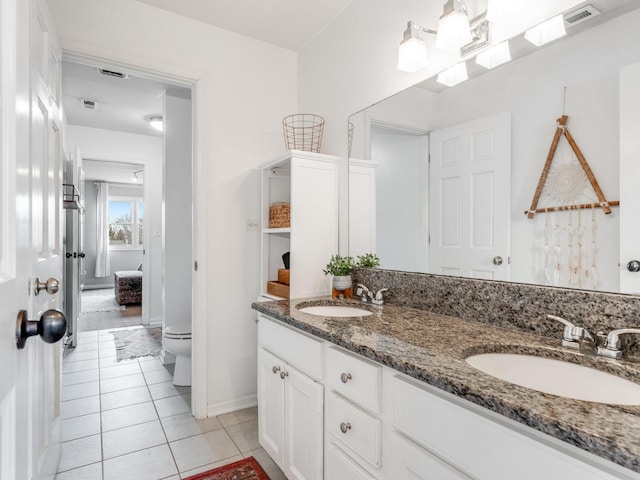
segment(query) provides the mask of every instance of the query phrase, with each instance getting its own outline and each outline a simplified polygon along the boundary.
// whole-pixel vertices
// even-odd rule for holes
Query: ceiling
[[[307,43],[336,17],[354,0],[137,0],[137,1],[153,6],[230,31],[237,33],[296,52],[300,51]]]
[[[151,115],[163,115],[163,94],[166,90],[174,95],[190,99],[190,90],[157,81],[131,75],[127,78],[118,78],[101,74],[97,68],[68,61],[62,61],[62,94],[65,113],[69,124],[140,134],[161,136],[162,134],[151,127],[146,119]],[[97,109],[87,109],[82,106],[82,99],[94,100],[97,104]]]
[[[94,180],[105,181],[110,183],[131,184],[143,185],[144,181],[144,166],[139,164],[133,164],[109,161],[89,160],[85,159],[83,162],[83,169],[86,181]]]

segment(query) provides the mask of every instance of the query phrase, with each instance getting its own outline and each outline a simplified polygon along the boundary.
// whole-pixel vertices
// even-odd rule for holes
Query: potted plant
[[[368,253],[361,256],[357,256],[357,262],[356,266],[364,268],[374,268],[380,266],[380,260],[378,256],[374,253]]]
[[[333,275],[332,285],[335,290],[342,291],[346,290],[352,287],[351,273],[354,266],[355,266],[353,258],[348,256],[344,257],[337,255],[333,255],[323,272],[327,275],[329,274]]]

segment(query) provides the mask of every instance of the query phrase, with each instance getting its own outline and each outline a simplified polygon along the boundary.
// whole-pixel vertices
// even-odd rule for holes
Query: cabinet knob
[[[352,375],[349,373],[342,373],[340,376],[341,381],[346,384],[348,381],[352,379]]]
[[[345,434],[352,428],[350,423],[342,422],[340,425],[340,429],[343,434]]]
[[[628,262],[627,266],[627,270],[631,272],[640,272],[640,261],[636,260],[632,260]]]
[[[273,373],[276,374],[280,369],[280,367],[274,365],[272,368]]]
[[[280,374],[280,378],[283,379],[289,375],[288,372],[284,371],[281,371]]]

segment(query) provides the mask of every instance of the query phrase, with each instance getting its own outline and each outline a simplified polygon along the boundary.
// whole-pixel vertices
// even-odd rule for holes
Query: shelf
[[[273,228],[263,229],[263,233],[271,234],[275,234],[290,233],[292,228],[288,227],[286,228]]]
[[[277,296],[266,292],[267,291],[262,291],[264,292],[261,292],[260,296],[265,298],[269,298],[269,299],[278,301],[281,300],[287,300],[286,298]]]

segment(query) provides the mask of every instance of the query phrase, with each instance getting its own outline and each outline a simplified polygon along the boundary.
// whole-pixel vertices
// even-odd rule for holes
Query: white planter
[[[332,281],[332,285],[335,290],[339,291],[343,291],[352,288],[352,278],[350,274],[345,276],[334,276]]]

